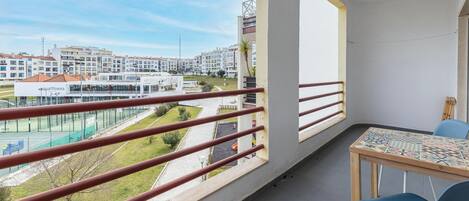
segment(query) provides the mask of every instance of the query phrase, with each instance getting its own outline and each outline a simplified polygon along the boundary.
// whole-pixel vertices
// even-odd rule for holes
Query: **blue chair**
[[[462,139],[467,139],[469,134],[469,124],[466,123],[462,121],[456,120],[443,120],[437,127],[434,131],[433,135],[438,136],[453,138]],[[406,193],[407,173],[407,171],[404,171],[403,180],[403,193]],[[381,187],[381,179],[383,170],[383,166],[381,164],[380,166],[378,184],[378,192]],[[436,195],[433,183],[431,177],[429,176],[428,178],[429,180],[434,199],[436,201]]]
[[[469,181],[464,182],[453,185],[446,190],[443,194],[438,200],[439,201],[467,201],[469,197]],[[370,200],[367,201],[427,201],[427,200],[415,194],[409,193],[403,193],[401,194]]]

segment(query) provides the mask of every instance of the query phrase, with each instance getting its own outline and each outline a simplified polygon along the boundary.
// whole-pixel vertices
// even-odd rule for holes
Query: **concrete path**
[[[155,182],[152,188],[154,188],[190,173],[201,168],[200,158],[203,157],[207,160],[210,153],[210,149],[206,149],[174,160],[167,163],[164,169]],[[192,127],[188,131],[184,139],[178,148],[178,150],[190,147],[212,140],[214,136],[215,122]],[[234,97],[226,97],[224,98],[216,98],[185,102],[184,104],[189,105],[198,106],[202,108],[202,109],[197,118],[199,118],[216,115],[219,105],[232,103],[235,99]],[[186,190],[197,185],[202,182],[202,178],[197,178],[178,187],[164,193],[152,199],[158,201],[164,201],[169,200],[173,197]]]

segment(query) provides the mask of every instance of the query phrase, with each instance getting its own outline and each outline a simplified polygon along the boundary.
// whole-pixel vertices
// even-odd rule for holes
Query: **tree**
[[[189,119],[190,119],[191,115],[191,114],[187,112],[183,112],[185,113],[180,114],[179,118],[181,121],[185,121]]]
[[[171,150],[172,149],[178,144],[181,139],[178,131],[173,132],[165,133],[162,137],[164,143],[170,146]]]
[[[217,75],[221,78],[223,78],[225,76],[226,72],[223,70],[219,70],[217,73]]]
[[[243,39],[240,44],[239,47],[239,51],[240,49],[241,54],[244,58],[246,63],[246,67],[249,77],[252,77],[251,71],[249,66],[248,57],[249,51],[251,50],[251,46],[248,40]]]
[[[210,70],[208,70],[207,75],[210,76],[212,74]]]
[[[101,148],[97,150],[87,151],[81,152],[72,156],[69,158],[62,157],[62,160],[57,165],[53,165],[56,159],[49,160],[40,162],[41,167],[46,174],[52,189],[53,188],[57,188],[61,186],[69,184],[78,182],[85,179],[95,176],[99,172],[100,165],[112,158],[112,154],[106,155]],[[84,190],[64,196],[64,199],[68,201],[72,201],[74,196],[78,194],[92,193],[94,192],[103,190],[105,185],[101,185],[99,186]]]
[[[158,107],[155,111],[156,116],[159,117],[160,117],[166,114],[168,111],[169,110],[167,105],[162,105]]]

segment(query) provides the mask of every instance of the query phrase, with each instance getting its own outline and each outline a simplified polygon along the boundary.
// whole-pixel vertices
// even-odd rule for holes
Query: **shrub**
[[[186,114],[186,108],[184,107],[180,107],[178,108],[179,116],[180,116],[184,114],[185,112]]]
[[[198,84],[202,86],[207,84],[207,82],[203,80],[198,83]]]
[[[213,88],[214,87],[213,84],[207,84],[202,87],[202,92],[210,92]]]
[[[148,144],[152,144],[154,139],[154,136],[149,136],[148,138],[147,136],[148,142]]]
[[[164,143],[170,146],[171,150],[172,149],[178,144],[181,139],[180,138],[179,132],[176,131],[176,132],[165,133],[162,137]]]
[[[158,107],[155,111],[156,116],[159,117],[160,117],[166,114],[168,111],[169,110],[167,106],[166,105],[162,105]]]
[[[221,78],[223,78],[225,76],[226,72],[223,70],[219,70],[217,73],[217,75]]]
[[[185,121],[189,119],[190,119],[191,115],[191,114],[187,112],[183,112],[185,113],[180,114],[179,118],[181,121]]]

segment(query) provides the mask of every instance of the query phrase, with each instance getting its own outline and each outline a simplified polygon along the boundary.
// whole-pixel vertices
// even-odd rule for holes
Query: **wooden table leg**
[[[351,152],[350,153],[350,160],[351,188],[351,200],[354,201],[360,201],[361,199],[361,171],[359,154]]]
[[[370,162],[371,166],[371,197],[374,198],[378,198],[378,164],[374,162]]]

